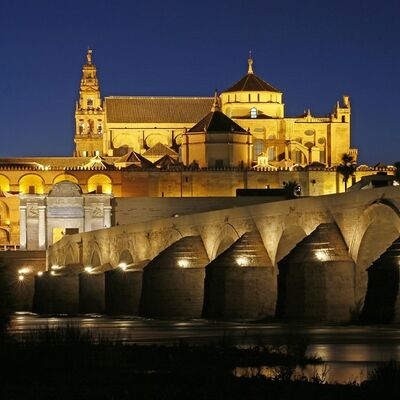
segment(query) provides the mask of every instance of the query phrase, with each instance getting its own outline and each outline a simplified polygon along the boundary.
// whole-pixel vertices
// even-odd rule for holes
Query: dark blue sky
[[[103,95],[212,95],[215,86],[221,91],[245,75],[247,54],[250,48],[255,58],[254,69],[258,75],[283,91],[287,116],[301,114],[309,106],[315,115],[324,115],[331,111],[336,101],[344,94],[350,94],[352,105],[352,145],[359,148],[360,162],[374,164],[380,162],[391,163],[400,159],[399,149],[398,108],[400,104],[400,4],[396,0],[374,1],[331,1],[267,0],[195,1],[116,0],[112,1],[38,0],[0,0],[0,133],[1,137],[0,156],[71,155],[73,150],[74,108],[78,93],[81,70],[88,44],[94,49],[94,61],[98,69]]]

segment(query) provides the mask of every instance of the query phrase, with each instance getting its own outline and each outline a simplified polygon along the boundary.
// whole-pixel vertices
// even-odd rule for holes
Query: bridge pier
[[[305,238],[285,257],[279,263],[277,317],[287,320],[312,320],[336,322],[350,320],[355,301],[354,281],[355,277],[355,268],[353,260],[349,257],[347,247],[337,225],[333,223],[325,223],[319,225],[309,236]]]
[[[143,268],[148,262],[147,260],[136,265],[122,265],[122,267],[116,268],[105,272],[105,306],[106,314],[111,315],[139,315],[139,307],[142,290]]]
[[[400,252],[400,237],[392,243],[392,244],[368,269],[368,287],[363,309],[360,317],[361,321],[371,323],[388,323],[393,321],[400,322],[399,278]]]
[[[253,231],[244,234],[233,244],[206,267],[205,294],[203,317],[208,318],[258,319],[274,316],[277,292],[276,273],[258,231]]]
[[[143,277],[143,285],[140,309],[140,315],[147,317],[162,318],[200,318],[202,309],[204,292],[204,286],[205,266],[209,261],[207,254],[200,236],[189,236],[180,239],[163,251],[157,256],[144,268]]]
[[[41,314],[77,314],[79,309],[79,282],[78,275],[68,271],[63,272],[47,271],[41,276],[35,276],[35,291],[33,303],[33,312]]]
[[[88,313],[96,313],[100,314],[104,313],[105,309],[105,276],[103,272],[92,273],[88,272],[83,272],[79,274],[79,313],[85,314]]]

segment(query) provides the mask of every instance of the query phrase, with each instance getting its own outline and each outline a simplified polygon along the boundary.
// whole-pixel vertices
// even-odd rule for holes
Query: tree
[[[356,170],[356,163],[353,156],[349,155],[351,154],[344,153],[342,157],[342,162],[337,168],[337,172],[339,172],[343,177],[343,181],[345,185],[345,191],[347,191],[347,186],[349,178],[353,175]]]
[[[399,185],[400,183],[400,161],[398,161],[394,163],[395,170],[394,173],[394,177],[395,181],[397,181]]]
[[[289,181],[283,183],[283,187],[285,192],[285,195],[287,199],[294,199],[298,197],[301,193],[301,188],[299,184],[295,181]]]

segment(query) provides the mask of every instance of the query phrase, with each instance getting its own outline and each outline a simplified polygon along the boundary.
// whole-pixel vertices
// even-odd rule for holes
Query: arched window
[[[84,123],[80,123],[79,126],[79,134],[84,134],[85,129],[85,125]]]
[[[93,99],[92,98],[88,98],[87,101],[87,107],[93,107]]]
[[[302,164],[302,154],[300,150],[296,150],[295,153],[295,163],[298,164]]]
[[[276,149],[273,145],[273,147],[269,147],[267,152],[268,156],[268,160],[271,161],[275,160],[276,156]]]
[[[256,161],[257,161],[257,157],[263,152],[264,152],[265,146],[264,140],[262,139],[255,139],[253,143],[253,160]]]
[[[321,163],[325,163],[325,149],[324,148],[321,152],[320,150],[320,161]]]
[[[254,119],[255,118],[257,118],[257,110],[254,106],[252,109],[251,107],[250,113],[250,117]]]

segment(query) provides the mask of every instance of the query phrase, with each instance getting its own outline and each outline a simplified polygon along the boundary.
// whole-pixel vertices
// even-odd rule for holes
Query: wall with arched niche
[[[43,179],[41,176],[34,174],[28,174],[21,177],[18,183],[19,185],[19,190],[20,194],[43,194],[45,191],[45,184]]]
[[[7,205],[2,201],[0,201],[0,226],[10,225],[10,220],[9,209]]]
[[[88,181],[87,188],[88,186],[88,193],[92,193],[92,192],[100,194],[103,193],[107,194],[111,194],[112,192],[112,181],[110,177],[104,174],[95,174],[90,177]]]
[[[72,182],[78,184],[78,180],[75,176],[68,174],[61,174],[57,176],[56,176],[53,181],[53,185],[63,181],[67,181]]]
[[[9,179],[5,176],[4,175],[0,175],[0,193],[3,192],[8,192],[10,189],[10,183]]]

